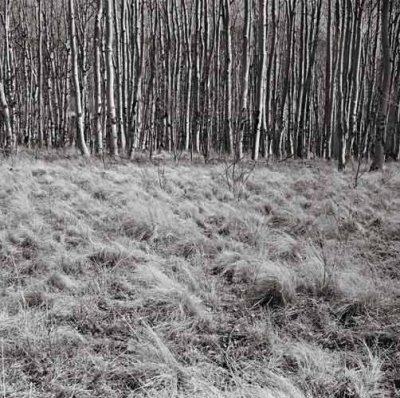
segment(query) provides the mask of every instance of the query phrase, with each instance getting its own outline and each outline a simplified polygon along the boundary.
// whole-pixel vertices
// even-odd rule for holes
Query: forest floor
[[[400,397],[400,168],[392,163],[383,173],[364,173],[354,189],[354,169],[338,174],[334,163],[293,161],[259,166],[252,171],[249,165],[239,166],[234,177],[228,165],[111,163],[78,159],[40,159],[24,155],[0,163],[0,397],[83,397],[112,398],[116,397],[343,398]]]

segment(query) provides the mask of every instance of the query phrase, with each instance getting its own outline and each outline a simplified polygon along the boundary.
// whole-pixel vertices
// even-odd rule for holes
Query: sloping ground
[[[384,173],[364,174],[357,189],[353,189],[353,173],[337,174],[333,164],[314,163],[310,165],[297,163],[257,167],[244,186],[239,182],[233,187],[223,165],[205,166],[171,165],[166,166],[88,163],[76,159],[47,162],[24,157],[0,164],[0,335],[1,397],[242,397],[301,398],[395,397],[400,387],[400,173],[397,165],[391,165]]]

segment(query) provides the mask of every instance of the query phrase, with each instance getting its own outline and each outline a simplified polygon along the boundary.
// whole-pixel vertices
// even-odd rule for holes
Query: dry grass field
[[[354,189],[354,170],[338,173],[334,164],[287,162],[240,169],[237,180],[223,164],[210,165],[131,163],[110,164],[79,159],[40,159],[25,155],[0,162],[0,397],[81,398],[147,397],[262,398],[376,398],[400,396],[400,167],[393,163],[382,173],[365,173]]]

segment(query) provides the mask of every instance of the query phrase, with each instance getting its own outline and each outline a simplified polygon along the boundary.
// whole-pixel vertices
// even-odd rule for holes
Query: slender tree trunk
[[[244,132],[248,123],[248,103],[249,81],[250,66],[249,57],[250,24],[251,16],[251,0],[245,0],[244,3],[245,11],[244,18],[242,46],[241,75],[241,81],[242,87],[240,95],[240,101],[241,111],[238,123],[239,127],[237,149],[236,155],[239,160],[243,158],[243,144]]]
[[[271,8],[272,20],[271,44],[269,52],[269,57],[266,75],[265,100],[265,125],[262,152],[263,157],[268,157],[270,152],[271,141],[276,138],[275,134],[276,116],[276,106],[275,102],[276,84],[276,70],[277,56],[276,52],[277,42],[277,30],[278,26],[276,7],[276,0],[272,0]],[[278,152],[279,142],[279,138],[278,140],[274,140],[276,152]]]
[[[189,151],[190,141],[190,108],[192,93],[192,66],[191,43],[191,36],[189,23],[187,10],[185,0],[182,0],[183,14],[184,31],[186,50],[186,58],[187,66],[186,64],[187,74],[186,84],[187,84],[186,90],[185,113],[185,151]]]
[[[340,24],[340,39],[338,60],[337,75],[336,105],[336,126],[337,144],[336,153],[338,160],[338,171],[344,170],[346,161],[345,156],[345,144],[346,142],[344,138],[345,136],[343,119],[344,107],[343,105],[344,101],[344,81],[343,83],[344,75],[344,66],[345,38],[346,33],[345,30],[345,8],[343,7],[341,18],[337,20],[337,24]]]
[[[193,53],[192,71],[193,83],[193,89],[191,90],[192,96],[192,104],[193,108],[192,117],[192,124],[191,122],[192,130],[192,144],[191,148],[195,153],[199,153],[200,149],[200,72],[200,53],[199,44],[201,39],[200,34],[201,27],[200,12],[200,0],[195,0],[195,9],[194,13],[195,25],[195,33],[193,37],[192,48],[190,51]]]
[[[95,151],[97,155],[103,155],[103,137],[102,114],[103,109],[102,96],[102,86],[101,82],[102,78],[101,67],[101,44],[102,38],[101,29],[101,25],[103,10],[103,0],[97,0],[97,11],[95,24],[94,51],[95,51],[94,58],[94,64],[95,72],[94,70],[95,110]]]
[[[371,171],[383,169],[384,161],[384,144],[388,106],[390,98],[390,70],[391,68],[390,61],[389,24],[389,7],[390,5],[388,0],[381,0],[380,3],[381,29],[381,48],[382,56],[380,70],[379,101],[377,126],[376,127],[375,146],[373,162],[371,166]]]
[[[286,116],[286,120],[284,120],[285,110],[287,103],[287,98],[289,93],[290,83],[290,71],[292,63],[292,59],[291,57],[294,38],[294,26],[295,14],[296,0],[286,0],[285,4],[286,20],[287,27],[286,28],[287,39],[286,50],[284,53],[285,60],[284,61],[283,82],[281,98],[277,123],[277,127],[274,139],[276,144],[275,149],[275,154],[279,159],[282,155],[282,136],[284,132],[285,128],[289,137],[289,124],[290,120],[288,113]]]
[[[225,133],[226,147],[228,154],[232,154],[233,150],[232,114],[232,69],[231,71],[232,54],[231,21],[230,0],[222,0],[223,21],[225,52],[224,78],[225,88],[224,110],[225,116]]]
[[[130,137],[130,157],[132,157],[135,152],[139,147],[143,127],[142,118],[143,108],[142,89],[144,57],[144,37],[145,33],[144,26],[144,3],[134,0],[134,4],[132,6],[132,10],[135,22],[133,31],[134,37],[131,39],[134,44],[134,51],[135,49],[134,60],[132,63],[134,77],[133,78],[134,82],[133,93],[131,99],[130,111],[131,115],[130,128],[131,132]]]
[[[331,79],[332,73],[332,41],[331,37],[332,17],[332,0],[328,0],[327,18],[326,41],[327,45],[326,46],[325,74],[325,93],[324,116],[324,135],[322,139],[323,151],[322,156],[326,158],[330,158],[330,148],[332,113],[332,96],[331,87],[333,83]]]
[[[259,63],[258,68],[258,80],[256,90],[255,125],[255,133],[253,146],[252,159],[256,161],[258,160],[259,154],[261,131],[263,121],[264,109],[265,76],[266,62],[265,52],[266,46],[267,15],[266,4],[266,0],[259,0],[259,9],[258,52]]]
[[[107,119],[110,150],[110,155],[114,157],[118,156],[118,141],[117,122],[114,92],[114,77],[113,54],[113,0],[105,0],[106,2],[106,58],[107,80],[107,85],[106,90],[107,94]]]
[[[124,126],[123,101],[123,69],[121,53],[121,43],[122,37],[120,27],[120,22],[118,17],[117,8],[117,1],[113,0],[113,11],[115,34],[116,38],[115,49],[115,67],[116,71],[117,103],[118,104],[116,113],[117,121],[117,128],[120,148],[122,153],[124,153],[126,149],[126,139]],[[120,6],[123,8],[123,5]]]
[[[85,141],[84,130],[84,121],[83,116],[80,83],[79,79],[78,60],[76,37],[75,12],[74,4],[74,0],[69,0],[69,6],[70,38],[71,45],[72,67],[72,74],[74,85],[75,106],[76,118],[77,137],[78,145],[82,155],[86,156],[90,156],[90,154]]]
[[[44,117],[43,110],[43,86],[44,88],[43,79],[43,41],[42,4],[42,0],[37,0],[37,9],[38,31],[38,127],[37,138],[39,147],[41,148],[43,144],[43,135],[44,125],[43,121]]]
[[[5,93],[3,81],[0,80],[0,104],[4,121],[6,135],[5,133],[5,155],[9,155],[13,152],[15,144],[14,139],[11,123],[10,112]]]

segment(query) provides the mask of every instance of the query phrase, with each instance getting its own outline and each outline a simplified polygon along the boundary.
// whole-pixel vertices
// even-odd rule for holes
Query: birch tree
[[[387,112],[388,112],[390,81],[390,71],[391,67],[390,60],[389,26],[389,14],[390,6],[389,1],[383,0],[380,1],[381,39],[381,49],[382,55],[380,70],[379,95],[378,117],[377,119],[374,154],[373,164],[371,166],[371,170],[381,170],[383,167],[385,154],[384,153],[384,144],[386,125]]]
[[[106,86],[107,98],[107,122],[109,138],[109,147],[111,156],[115,157],[118,156],[118,143],[117,120],[115,103],[114,92],[114,76],[113,53],[113,0],[105,0],[106,6],[106,41],[105,45],[106,51],[107,88]]]
[[[266,0],[259,0],[258,41],[258,71],[257,76],[256,99],[256,105],[254,117],[255,117],[254,127],[255,131],[252,155],[252,159],[256,161],[258,160],[260,147],[261,131],[264,115],[265,82],[265,78],[264,78],[266,66],[266,47],[267,17]]]
[[[103,154],[103,137],[102,114],[103,109],[102,96],[102,86],[101,82],[102,78],[101,67],[101,50],[102,32],[101,32],[103,8],[103,0],[97,0],[97,10],[95,23],[94,50],[94,82],[95,114],[95,148],[96,154],[101,155]]]
[[[69,0],[69,12],[70,34],[71,55],[72,69],[72,75],[74,86],[75,108],[76,120],[77,138],[78,146],[83,156],[89,156],[90,152],[89,151],[85,141],[84,122],[84,117],[82,107],[82,103],[78,64],[78,56],[76,38],[75,10],[74,0]]]

